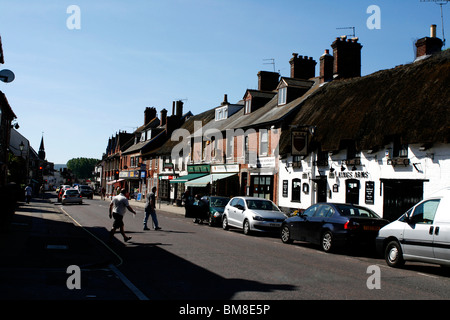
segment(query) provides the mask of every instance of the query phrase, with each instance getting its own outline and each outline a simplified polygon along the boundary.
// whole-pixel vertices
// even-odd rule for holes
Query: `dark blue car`
[[[310,207],[298,215],[289,218],[284,221],[281,227],[281,239],[283,243],[291,243],[295,240],[309,242],[320,245],[325,252],[329,252],[337,247],[352,244],[374,244],[377,235],[380,228],[390,222],[379,217],[376,213],[369,209],[364,207],[350,204],[328,203],[319,203]]]

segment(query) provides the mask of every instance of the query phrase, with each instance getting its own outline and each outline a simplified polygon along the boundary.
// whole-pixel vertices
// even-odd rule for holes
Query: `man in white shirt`
[[[134,209],[130,207],[128,200],[125,195],[126,191],[125,189],[121,189],[120,193],[112,199],[109,209],[109,217],[114,219],[113,227],[110,232],[110,236],[109,240],[111,241],[117,228],[119,228],[125,242],[129,241],[132,238],[126,236],[124,231],[124,227],[123,218],[125,213],[127,209],[135,215],[137,214]]]

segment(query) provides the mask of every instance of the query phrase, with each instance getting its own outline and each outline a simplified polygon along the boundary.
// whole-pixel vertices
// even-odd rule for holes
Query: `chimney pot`
[[[433,24],[430,27],[430,37],[432,38],[436,38],[436,26],[437,25]]]

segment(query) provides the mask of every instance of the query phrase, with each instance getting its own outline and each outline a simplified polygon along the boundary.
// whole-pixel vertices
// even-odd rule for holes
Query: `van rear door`
[[[436,259],[440,259],[447,260],[450,264],[450,197],[443,197],[440,202],[438,210],[436,214],[433,233],[434,235],[434,254]]]

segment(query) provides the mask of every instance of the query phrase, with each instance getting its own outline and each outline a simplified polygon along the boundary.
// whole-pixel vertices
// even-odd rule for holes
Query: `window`
[[[280,88],[278,94],[278,105],[281,105],[286,104],[287,100],[287,87],[282,87],[284,88]]]
[[[260,155],[264,155],[264,156],[268,155],[268,134],[267,130],[261,130],[260,133]]]
[[[229,159],[234,157],[234,137],[232,134],[229,138],[227,135],[226,148],[226,158],[228,158]]]
[[[430,200],[420,203],[422,204],[417,205],[415,209],[414,210],[411,221],[414,223],[432,224],[440,201],[439,199],[433,199],[435,200]]]
[[[247,100],[245,102],[245,114],[251,113],[251,99]]]
[[[404,157],[404,158],[408,157],[408,145],[406,144],[402,144],[399,137],[394,139],[393,150],[393,157]]]
[[[301,192],[301,180],[299,179],[293,179],[292,182],[292,190],[291,201],[294,202],[300,202]]]

